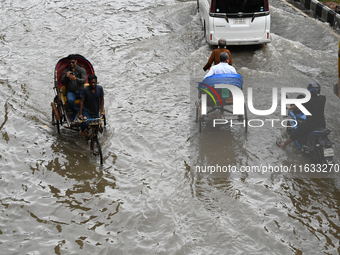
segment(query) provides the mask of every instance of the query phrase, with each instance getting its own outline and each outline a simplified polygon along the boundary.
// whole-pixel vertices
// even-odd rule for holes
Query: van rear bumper
[[[227,45],[253,45],[266,44],[272,42],[269,40],[264,40],[248,41],[250,40],[244,41],[228,41],[227,39]],[[218,43],[211,43],[207,42],[211,45],[218,45]]]
[[[266,35],[265,37],[255,39],[251,40],[252,39],[236,40],[230,40],[226,39],[227,41],[227,45],[251,45],[266,44],[271,42],[270,37],[270,35],[268,40]],[[217,37],[213,35],[212,38],[212,40],[209,40],[207,37],[207,43],[211,45],[218,45],[218,39]]]

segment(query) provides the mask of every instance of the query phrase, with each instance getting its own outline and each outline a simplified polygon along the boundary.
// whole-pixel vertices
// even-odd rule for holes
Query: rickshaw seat
[[[66,86],[61,86],[60,89],[61,95],[65,106],[66,105],[67,105],[66,90]],[[78,105],[80,104],[80,99],[76,99],[78,100],[75,100],[75,104]],[[85,87],[89,86],[89,83],[85,83],[84,86]]]

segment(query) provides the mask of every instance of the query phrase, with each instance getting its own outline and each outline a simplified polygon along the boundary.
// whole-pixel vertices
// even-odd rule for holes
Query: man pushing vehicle
[[[306,116],[306,121],[298,124],[297,128],[294,130],[286,141],[283,142],[282,139],[278,139],[276,142],[277,145],[283,149],[292,142],[297,140],[302,141],[306,141],[308,134],[312,131],[318,128],[325,128],[326,124],[324,115],[324,111],[326,99],[325,95],[320,95],[321,87],[317,82],[311,82],[307,87],[308,91],[310,91],[311,95],[311,99],[307,102],[302,105],[312,114]],[[294,105],[292,106],[287,106],[288,110],[294,111],[298,107]]]

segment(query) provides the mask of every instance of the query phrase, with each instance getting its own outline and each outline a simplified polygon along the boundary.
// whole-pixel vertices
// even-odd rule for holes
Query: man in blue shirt
[[[79,112],[79,118],[82,119],[83,117],[92,118],[99,118],[99,116],[101,116],[105,115],[104,104],[104,94],[103,87],[99,85],[97,85],[97,76],[93,74],[88,76],[88,78],[89,86],[85,87],[81,92],[80,99],[81,97]],[[81,129],[79,133],[82,137],[85,135],[84,132],[88,125],[84,121],[81,126]]]

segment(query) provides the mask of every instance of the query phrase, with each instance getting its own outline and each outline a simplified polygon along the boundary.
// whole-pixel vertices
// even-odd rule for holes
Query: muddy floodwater
[[[130,1],[107,0],[89,1],[1,0],[0,5],[0,247],[2,254],[228,254],[339,254],[340,228],[340,172],[322,174],[316,179],[303,172],[285,173],[278,171],[274,173],[229,172],[220,174],[198,173],[196,167],[215,166],[298,166],[310,163],[310,159],[301,153],[294,144],[282,151],[275,144],[276,138],[287,136],[279,121],[273,126],[268,122],[260,128],[250,127],[247,133],[240,127],[216,127],[206,124],[200,134],[195,118],[195,101],[197,97],[197,84],[205,75],[203,68],[213,49],[206,44],[195,1],[156,0]],[[332,130],[329,137],[334,143],[334,163],[339,166],[340,138],[340,100],[333,93],[333,84],[337,82],[337,56],[339,35],[326,24],[304,15],[280,0],[271,0],[270,4],[271,18],[271,43],[263,46],[230,46],[234,66],[243,79],[245,89],[252,86],[254,93],[254,106],[259,109],[267,109],[272,105],[272,87],[306,87],[311,80],[319,82],[327,99],[325,112],[327,127]],[[51,123],[51,103],[54,97],[53,85],[54,69],[58,60],[72,53],[82,54],[93,64],[100,85],[104,86],[107,126],[100,138],[104,160],[102,167],[90,153],[89,146],[73,131],[63,128],[60,135]],[[278,106],[276,112],[266,118],[284,119]],[[260,118],[249,112],[249,119]]]

